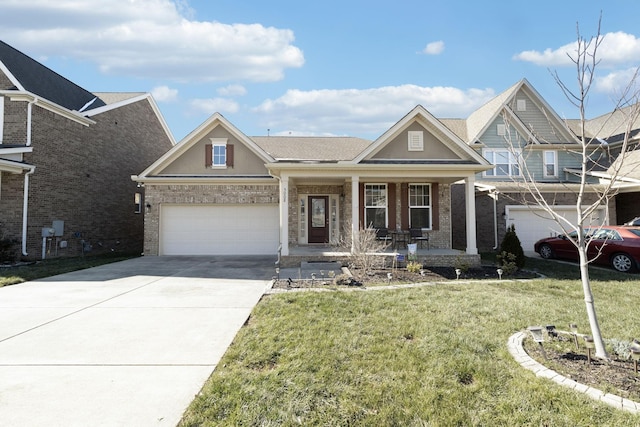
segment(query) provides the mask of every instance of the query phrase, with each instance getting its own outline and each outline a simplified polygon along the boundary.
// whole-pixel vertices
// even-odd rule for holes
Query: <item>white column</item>
[[[466,215],[466,226],[467,244],[466,253],[472,255],[478,254],[476,236],[476,220],[475,197],[475,188],[474,184],[476,176],[472,175],[465,180],[465,193]]]
[[[280,190],[279,200],[280,218],[280,233],[281,255],[285,256],[289,255],[288,232],[288,227],[289,217],[288,212],[289,198],[288,200],[289,192],[289,177],[283,174],[280,178]]]
[[[356,249],[356,244],[359,231],[359,176],[352,176],[351,182],[352,190],[352,210],[351,214],[352,228],[352,238],[351,253],[355,253]]]

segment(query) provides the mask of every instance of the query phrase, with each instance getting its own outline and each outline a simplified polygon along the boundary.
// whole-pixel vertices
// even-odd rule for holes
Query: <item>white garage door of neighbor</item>
[[[277,205],[203,205],[199,206],[189,205],[162,205],[160,217],[160,255],[267,255],[276,254],[279,242],[279,211]]]
[[[518,237],[525,252],[533,251],[535,242],[543,238],[558,235],[562,230],[555,220],[551,219],[549,214],[540,209],[533,209],[523,206],[516,206],[508,205],[505,210],[507,218],[507,226],[513,223]],[[555,206],[554,210],[573,224],[577,222],[576,206]],[[605,218],[606,209],[602,207],[598,209],[593,217],[593,225],[601,225]]]

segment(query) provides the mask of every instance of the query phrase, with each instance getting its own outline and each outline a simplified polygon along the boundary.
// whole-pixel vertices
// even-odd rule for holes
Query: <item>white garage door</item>
[[[513,223],[518,237],[525,252],[534,251],[534,243],[541,238],[558,235],[562,230],[555,220],[551,219],[550,215],[540,209],[533,209],[523,206],[508,205],[505,210],[507,222],[507,226]],[[573,224],[577,222],[576,206],[555,206],[554,210]],[[606,217],[606,209],[602,206],[592,218],[592,225],[598,225],[602,224]],[[604,223],[608,224],[608,220]]]
[[[276,254],[279,242],[279,213],[277,205],[163,205],[160,214],[160,255],[266,255]]]

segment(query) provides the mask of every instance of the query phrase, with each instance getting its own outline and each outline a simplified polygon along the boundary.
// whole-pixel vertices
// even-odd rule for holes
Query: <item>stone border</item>
[[[524,349],[522,343],[526,335],[524,332],[518,332],[511,336],[508,341],[507,346],[509,351],[516,361],[523,367],[533,372],[536,376],[547,378],[558,384],[572,389],[585,394],[595,400],[600,401],[616,408],[628,411],[635,414],[640,414],[640,404],[634,401],[590,387],[563,376],[539,363],[529,356]]]

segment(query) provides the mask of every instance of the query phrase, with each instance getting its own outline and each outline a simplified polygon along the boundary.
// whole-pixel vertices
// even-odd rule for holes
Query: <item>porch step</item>
[[[322,261],[321,262],[305,261],[300,263],[300,267],[280,268],[280,278],[285,279],[290,278],[294,280],[307,279],[312,279],[312,274],[314,274],[316,280],[322,280],[324,279],[329,280],[331,271],[335,277],[336,276],[342,273],[342,263],[337,261],[326,262]]]

